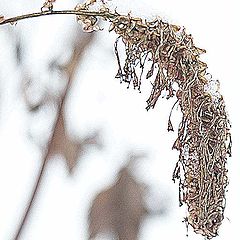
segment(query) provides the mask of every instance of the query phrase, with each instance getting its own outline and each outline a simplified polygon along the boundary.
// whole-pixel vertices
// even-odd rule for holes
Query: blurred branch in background
[[[52,139],[51,149],[49,151],[49,157],[51,157],[58,154],[61,154],[64,158],[66,162],[67,167],[69,174],[72,174],[78,162],[79,158],[83,153],[85,149],[84,148],[89,146],[94,145],[100,148],[101,146],[99,139],[99,133],[97,132],[85,137],[84,139],[80,140],[71,138],[66,131],[65,122],[63,115],[64,114],[59,114],[59,121],[53,136]]]
[[[25,226],[34,202],[39,191],[39,187],[41,183],[47,164],[47,163],[52,156],[56,154],[61,154],[65,158],[66,164],[68,168],[69,173],[72,173],[79,159],[79,156],[81,156],[85,147],[91,145],[100,146],[97,132],[89,136],[82,140],[73,140],[69,135],[66,130],[65,125],[65,119],[64,114],[65,103],[68,97],[75,75],[77,69],[82,59],[84,52],[91,43],[94,37],[94,34],[81,34],[81,36],[78,36],[75,41],[71,57],[67,64],[58,67],[61,71],[61,76],[66,76],[66,83],[64,88],[56,104],[57,108],[56,118],[54,124],[52,128],[52,133],[43,153],[42,164],[39,171],[35,184],[33,188],[31,196],[26,208],[23,216],[21,220],[14,239],[17,240],[19,239],[23,230]],[[34,106],[29,103],[29,110],[35,111],[47,104],[55,98],[47,96],[45,96],[38,104]]]
[[[135,162],[145,156],[130,154],[128,164],[119,170],[115,184],[98,194],[93,201],[89,214],[89,240],[99,239],[97,238],[102,235],[106,236],[106,239],[131,240],[135,240],[139,239],[139,234],[141,225],[146,217],[156,215],[161,216],[167,213],[168,210],[166,204],[159,201],[159,199],[153,199],[161,205],[154,209],[149,207],[146,201],[146,196],[149,192],[149,187],[137,180],[133,173],[135,170]]]

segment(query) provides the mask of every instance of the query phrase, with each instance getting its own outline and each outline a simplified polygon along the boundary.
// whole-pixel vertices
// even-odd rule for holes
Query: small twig
[[[65,67],[64,69],[68,76],[67,83],[66,85],[63,93],[60,100],[56,120],[53,127],[53,132],[47,145],[47,146],[44,157],[42,161],[42,164],[40,168],[38,176],[37,176],[35,185],[33,186],[33,190],[25,211],[15,235],[14,240],[19,240],[20,237],[25,226],[31,210],[34,202],[39,191],[39,187],[43,178],[49,157],[53,146],[54,138],[56,134],[56,132],[61,121],[62,112],[64,111],[65,104],[76,70],[82,55],[84,51],[87,46],[91,41],[93,35],[89,35],[83,39],[84,40],[75,45],[74,51],[72,57],[69,62]]]
[[[52,11],[48,10],[50,11],[43,11],[34,13],[26,14],[10,18],[5,19],[1,21],[0,20],[0,25],[11,23],[13,24],[21,20],[38,17],[52,15],[64,15],[62,14],[69,15],[74,15],[79,16],[77,15],[88,16],[102,17],[105,18],[110,19],[115,17],[119,15],[112,13],[111,13],[108,11],[97,11],[79,10],[68,10]]]
[[[38,193],[40,184],[43,178],[49,157],[49,154],[52,147],[53,137],[58,125],[58,123],[60,120],[59,116],[63,109],[64,103],[70,86],[70,82],[69,80],[65,89],[59,105],[58,115],[54,125],[53,132],[52,136],[49,142],[46,150],[45,155],[42,161],[42,164],[40,168],[38,176],[37,176],[35,185],[34,185],[30,200],[25,211],[20,224],[17,230],[17,232],[14,238],[14,240],[18,240],[21,234],[26,222],[29,215],[31,209]]]

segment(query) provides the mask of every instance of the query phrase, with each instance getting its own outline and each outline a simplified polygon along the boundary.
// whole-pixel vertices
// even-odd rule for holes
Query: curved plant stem
[[[79,10],[61,10],[59,11],[43,11],[34,13],[26,14],[10,18],[5,19],[1,21],[0,20],[0,25],[8,24],[9,23],[13,24],[21,20],[38,17],[52,15],[64,15],[62,14],[69,15],[75,15],[90,16],[101,17],[109,19],[113,18],[117,16],[117,14],[111,13],[108,11],[97,11]]]

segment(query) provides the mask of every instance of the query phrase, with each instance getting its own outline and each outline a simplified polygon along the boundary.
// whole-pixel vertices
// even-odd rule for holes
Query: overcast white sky
[[[170,195],[170,214],[165,218],[154,218],[146,220],[141,231],[141,240],[175,239],[184,240],[203,239],[191,232],[187,239],[185,226],[181,222],[185,214],[184,208],[178,209],[178,185],[172,182],[172,173],[179,154],[171,148],[177,133],[167,133],[167,120],[173,101],[161,100],[153,110],[146,112],[145,107],[150,88],[146,81],[141,95],[136,91],[128,90],[114,78],[117,68],[116,61],[113,54],[114,34],[106,31],[99,32],[96,40],[86,53],[85,60],[78,72],[67,106],[69,129],[83,135],[100,127],[103,132],[105,149],[101,152],[93,151],[85,156],[73,178],[68,178],[63,161],[57,159],[49,164],[40,194],[32,213],[27,229],[22,236],[22,240],[86,240],[86,217],[91,201],[98,192],[113,182],[115,175],[124,163],[126,152],[135,149],[148,152],[149,157],[139,165],[136,174],[139,180],[148,184],[157,192],[165,191],[167,199]],[[209,65],[209,71],[221,84],[221,92],[224,96],[232,126],[233,153],[228,165],[230,182],[224,221],[220,229],[220,236],[215,240],[232,239],[239,239],[240,191],[240,144],[239,77],[240,31],[239,0],[203,0],[199,1],[187,0],[120,0],[112,0],[110,4],[117,7],[120,12],[126,13],[130,11],[137,16],[150,18],[157,15],[172,23],[185,26],[188,32],[193,35],[196,45],[208,51],[202,58]],[[29,130],[38,140],[43,138],[49,129],[46,124],[50,117],[46,114],[34,119],[28,115],[19,89],[22,74],[13,59],[12,41],[5,27],[0,27],[0,34],[0,156],[0,240],[10,240],[28,199],[35,175],[40,165],[40,153],[37,147],[28,136]],[[71,16],[54,16],[46,18],[42,18],[20,22],[11,31],[20,33],[24,41],[25,51],[25,64],[29,73],[43,85],[52,80],[42,69],[46,69],[50,59],[63,53],[69,43],[75,21]],[[13,1],[0,0],[0,13],[9,17],[15,15],[39,10],[42,4],[41,0],[28,1],[24,0]],[[72,8],[77,4],[74,0],[65,1],[57,0],[56,9]],[[180,116],[179,111],[175,111],[172,118],[176,129]]]

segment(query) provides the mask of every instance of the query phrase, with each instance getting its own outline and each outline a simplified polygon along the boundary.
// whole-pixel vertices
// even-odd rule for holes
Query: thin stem
[[[58,11],[43,11],[34,13],[26,14],[10,18],[5,19],[0,22],[0,25],[2,25],[10,23],[14,23],[18,21],[26,19],[39,17],[43,16],[54,15],[64,15],[62,14],[71,15],[75,15],[90,16],[101,17],[109,19],[113,18],[117,16],[117,14],[108,12],[109,11],[97,11],[79,10],[62,10]]]
[[[66,71],[68,77],[67,82],[59,103],[58,111],[56,119],[53,128],[53,132],[47,145],[47,146],[40,170],[38,175],[29,201],[25,211],[15,235],[14,240],[19,240],[25,226],[31,210],[33,206],[33,204],[39,191],[41,182],[43,178],[49,157],[50,157],[54,142],[55,136],[57,132],[58,127],[61,122],[62,113],[64,112],[65,103],[69,93],[74,76],[80,61],[83,53],[86,48],[90,43],[93,38],[93,34],[89,34],[84,38],[76,45],[75,46],[72,57],[69,62],[65,67],[65,73]]]
[[[39,189],[39,186],[41,182],[43,177],[43,172],[44,174],[47,163],[47,158],[48,160],[47,156],[46,158],[47,154],[42,162],[41,169],[40,167],[39,173],[36,179],[37,179],[31,195],[31,197],[29,201],[28,205],[22,218],[16,234],[14,238],[14,240],[18,240],[21,234],[26,221],[28,217],[32,206]]]
[[[42,162],[41,168],[40,168],[38,176],[37,176],[35,185],[34,185],[32,193],[28,204],[21,221],[16,233],[14,240],[18,240],[22,232],[30,212],[36,197],[38,193],[40,184],[43,178],[49,157],[50,152],[52,148],[53,138],[60,120],[60,114],[63,110],[64,103],[68,92],[68,90],[70,87],[70,81],[68,81],[67,85],[64,92],[59,105],[58,115],[54,125],[53,132],[52,136],[49,142],[43,159]]]

